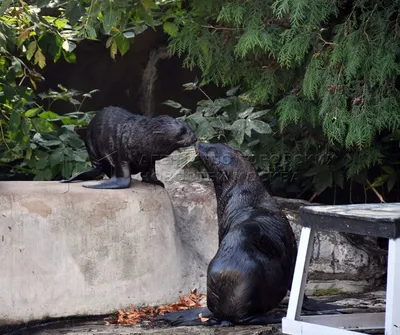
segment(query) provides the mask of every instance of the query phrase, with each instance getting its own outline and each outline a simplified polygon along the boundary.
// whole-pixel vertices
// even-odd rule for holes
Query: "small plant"
[[[223,138],[223,142],[242,151],[249,156],[253,154],[251,148],[258,144],[260,140],[254,140],[255,134],[272,134],[271,126],[262,118],[270,111],[265,109],[256,111],[256,107],[251,105],[245,98],[235,95],[241,87],[237,86],[227,91],[226,98],[220,98],[213,100],[201,89],[197,82],[183,84],[186,90],[191,90],[198,89],[204,94],[207,99],[199,101],[196,111],[192,113],[190,109],[185,108],[176,102],[169,100],[163,103],[179,110],[184,114],[181,118],[187,122],[194,130],[199,140],[211,142],[219,141]]]
[[[0,101],[1,110],[0,119],[0,131],[2,135],[0,149],[2,155],[0,161],[0,174],[3,180],[17,174],[34,175],[33,180],[50,180],[62,177],[67,178],[73,174],[86,168],[88,161],[88,156],[83,142],[75,130],[76,128],[85,127],[91,119],[92,113],[85,113],[80,111],[80,107],[85,99],[90,97],[96,90],[84,94],[81,103],[77,100],[79,92],[59,86],[60,92],[51,90],[47,93],[40,94],[41,99],[50,99],[49,107],[45,108],[34,101],[28,101],[29,95],[27,89],[24,95],[13,94],[11,100]],[[75,107],[75,111],[64,115],[60,115],[50,110],[52,103],[57,100],[69,101]]]

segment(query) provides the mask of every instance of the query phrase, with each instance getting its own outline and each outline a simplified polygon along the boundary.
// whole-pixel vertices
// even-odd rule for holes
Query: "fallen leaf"
[[[197,294],[197,289],[193,289],[195,290],[191,290],[189,295],[184,297],[179,296],[179,301],[171,304],[163,305],[157,307],[151,306],[146,306],[140,309],[131,304],[131,310],[124,311],[117,308],[118,316],[117,320],[111,322],[106,322],[106,325],[115,324],[121,324],[128,325],[137,324],[143,321],[149,321],[158,315],[164,315],[165,313],[169,313],[184,310],[200,307],[202,305],[198,302],[207,295],[203,294],[205,293]],[[204,322],[208,320],[207,318],[202,318],[199,314],[201,321]]]
[[[206,318],[202,317],[202,312],[201,314],[200,312],[199,317],[201,321],[201,322],[205,322],[209,320],[209,318]]]

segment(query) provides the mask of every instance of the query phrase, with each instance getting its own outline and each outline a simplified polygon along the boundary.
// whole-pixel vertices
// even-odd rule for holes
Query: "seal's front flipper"
[[[164,188],[165,188],[165,187],[164,183],[158,180],[146,179],[142,179],[142,183],[143,182],[151,184],[158,185]]]
[[[146,172],[141,172],[142,183],[143,182],[158,185],[164,188],[166,188],[165,187],[164,183],[159,180],[158,179],[156,175],[155,168],[155,161],[152,161],[149,166],[149,170]]]
[[[219,324],[219,322],[213,318],[212,314],[206,306],[202,308],[196,308],[175,312],[168,313],[164,315],[158,315],[155,319],[155,321],[162,321],[166,322],[169,326],[210,326]],[[200,313],[203,318],[209,319],[205,321],[200,320]]]
[[[100,184],[94,185],[82,185],[83,187],[95,189],[121,189],[130,188],[131,178],[130,176],[128,177],[113,177]]]
[[[336,310],[341,308],[341,306],[333,304],[315,300],[316,299],[311,299],[305,295],[304,295],[302,307],[303,310],[314,312],[323,311],[329,311],[329,314],[343,314],[340,312]]]

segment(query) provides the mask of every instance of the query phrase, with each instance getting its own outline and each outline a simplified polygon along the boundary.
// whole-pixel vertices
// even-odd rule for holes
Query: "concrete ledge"
[[[215,193],[212,183],[191,181],[166,183],[166,189],[134,180],[131,188],[126,190],[94,190],[81,187],[83,183],[63,184],[55,182],[0,182],[0,325],[20,323],[54,317],[107,314],[131,305],[155,305],[176,301],[179,295],[188,293],[190,289],[197,288],[201,292],[206,292],[207,267],[217,250],[218,234]],[[348,237],[334,233],[318,232],[315,241],[307,293],[330,294],[348,292],[363,292],[379,285],[386,272],[386,253],[377,250],[375,240],[357,240],[350,244]],[[296,235],[300,232],[298,208],[306,202],[284,199],[277,199],[291,223]]]
[[[135,181],[129,190],[95,190],[82,187],[82,183],[62,184],[55,182],[0,182],[0,324],[19,323],[51,317],[60,317],[74,315],[93,315],[114,312],[116,308],[126,307],[133,303],[137,305],[166,303],[177,299],[179,292],[188,290],[184,276],[186,256],[182,252],[180,239],[176,232],[174,213],[168,193],[160,187]],[[200,273],[192,273],[195,278]]]

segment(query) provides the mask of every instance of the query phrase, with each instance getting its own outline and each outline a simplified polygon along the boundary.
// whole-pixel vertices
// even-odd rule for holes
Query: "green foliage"
[[[44,179],[62,175],[66,177],[73,167],[60,167],[56,146],[78,152],[82,148],[73,138],[72,124],[80,127],[87,114],[71,114],[65,119],[54,114],[50,107],[44,108],[39,100],[36,83],[44,79],[39,72],[49,63],[64,59],[69,62],[76,61],[75,50],[82,39],[104,40],[112,58],[126,55],[136,36],[147,29],[162,29],[169,37],[169,50],[183,59],[183,67],[201,69],[202,81],[186,85],[186,89],[202,89],[203,85],[210,82],[233,89],[223,98],[201,100],[195,112],[188,111],[176,102],[167,102],[172,106],[180,109],[201,138],[213,141],[224,141],[250,155],[266,180],[277,189],[285,188],[285,194],[300,196],[309,190],[320,194],[330,188],[343,188],[354,181],[373,189],[385,187],[389,193],[398,182],[398,159],[391,154],[398,149],[400,124],[399,65],[400,48],[399,37],[399,2],[386,0],[378,2],[369,0],[339,1],[317,0],[256,0],[248,1],[232,0],[214,1],[210,0],[168,1],[138,0],[81,0],[50,4],[49,0],[31,1],[32,5],[13,0],[4,0],[0,6],[0,88],[2,152],[7,152],[8,162],[21,169],[26,169]],[[73,164],[84,164],[82,154],[64,151],[63,159]],[[36,145],[31,154],[45,163],[29,165],[28,148]],[[241,94],[236,94],[240,84]]]
[[[87,124],[90,115],[79,110],[81,103],[77,99],[80,94],[73,90],[68,90],[60,86],[60,91],[37,92],[37,83],[44,80],[39,71],[45,67],[49,61],[57,62],[62,56],[66,62],[74,62],[73,44],[65,37],[69,29],[66,19],[47,16],[38,16],[36,7],[31,7],[22,2],[19,7],[8,6],[2,9],[3,14],[0,18],[0,170],[1,178],[10,178],[16,175],[26,176],[35,180],[49,180],[61,177],[68,177],[74,172],[86,168],[88,157],[82,141],[74,130]],[[62,100],[68,101],[72,104],[74,112],[60,116],[51,110],[52,102]],[[91,97],[92,92],[83,95],[83,100]],[[37,5],[44,6],[46,2],[40,1]],[[48,108],[41,103],[48,100]]]
[[[247,155],[253,155],[251,148],[260,141],[254,139],[261,134],[271,134],[272,130],[269,124],[262,119],[270,110],[263,110],[255,111],[255,107],[239,96],[234,95],[240,87],[235,87],[227,92],[227,97],[213,100],[206,95],[207,99],[199,101],[196,111],[192,113],[189,109],[182,107],[179,103],[169,100],[164,103],[179,110],[186,115],[182,117],[194,130],[199,140],[212,141],[222,141],[242,151]],[[188,89],[200,89],[195,82],[183,85]]]
[[[46,94],[39,94],[44,99],[49,99],[53,102],[60,99],[65,100],[76,106],[76,111],[61,116],[54,112],[39,105],[33,101],[35,97],[31,90],[16,89],[12,95],[4,94],[0,99],[1,112],[0,119],[1,142],[0,147],[1,154],[0,165],[2,173],[2,178],[8,178],[22,173],[34,176],[33,180],[50,180],[62,177],[67,178],[74,173],[84,170],[88,164],[88,156],[83,142],[75,131],[76,127],[86,126],[92,116],[88,113],[80,112],[78,107],[81,103],[77,100],[78,92],[60,87],[61,92],[51,91]],[[90,92],[83,98],[90,97]]]
[[[253,152],[266,152],[279,158],[279,164],[258,163],[263,173],[269,174],[271,170],[284,168],[281,158],[290,167],[289,171],[305,183],[311,182],[315,191],[319,194],[328,188],[337,186],[341,187],[347,179],[365,184],[372,169],[384,163],[398,171],[397,161],[387,157],[398,142],[382,142],[382,137],[400,130],[400,101],[398,81],[400,68],[398,61],[400,54],[399,31],[399,2],[362,0],[346,2],[322,0],[280,0],[268,1],[256,0],[249,2],[230,0],[214,3],[211,7],[208,0],[188,1],[186,20],[179,19],[179,31],[170,38],[170,50],[183,58],[183,65],[189,68],[200,67],[203,77],[202,85],[209,82],[230,87],[241,84],[244,91],[243,95],[254,107],[271,109],[270,117],[275,119],[274,136],[262,136],[257,147],[252,147]],[[300,165],[288,155],[299,150],[306,156],[311,153],[316,162],[307,161]],[[386,168],[380,180],[391,180],[388,189],[392,190],[395,182],[394,173]],[[296,133],[297,142],[291,141]],[[372,185],[383,186],[377,182]]]
[[[81,106],[85,99],[90,97],[96,90],[82,95],[78,92],[60,87],[60,91],[38,92],[38,83],[45,80],[40,72],[51,62],[57,62],[61,59],[71,63],[76,61],[75,50],[80,41],[86,39],[97,40],[107,35],[105,46],[109,48],[111,57],[115,59],[118,52],[121,56],[127,54],[134,37],[148,28],[163,24],[165,31],[173,36],[177,30],[175,24],[167,21],[172,9],[175,19],[179,18],[182,2],[170,2],[168,11],[161,13],[161,7],[152,0],[128,1],[69,0],[61,3],[57,2],[50,4],[50,0],[25,1],[8,0],[1,3],[0,11],[0,175],[4,178],[11,178],[16,175],[37,180],[47,180],[70,177],[74,173],[85,169],[88,163],[88,157],[83,143],[75,129],[85,127],[90,119],[90,114],[81,111]],[[52,102],[60,99],[71,102],[71,112],[60,116],[52,110]],[[158,13],[163,15],[163,21],[156,20]]]

